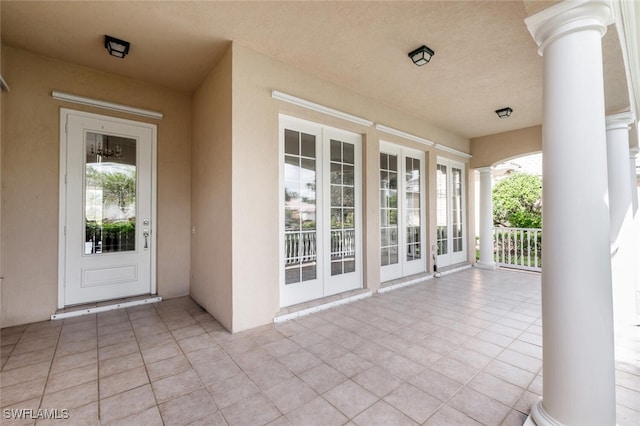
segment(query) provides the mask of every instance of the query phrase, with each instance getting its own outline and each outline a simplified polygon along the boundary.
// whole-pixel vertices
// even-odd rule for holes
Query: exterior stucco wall
[[[472,158],[470,162],[471,168],[477,168],[491,166],[497,163],[513,158],[542,151],[542,126],[533,126],[508,132],[471,139],[471,150]]]
[[[157,287],[159,295],[166,298],[188,294],[189,287],[191,130],[190,125],[190,97],[188,93],[176,91],[33,54],[8,46],[2,46],[2,73],[12,91],[3,95],[2,134],[2,251],[3,255],[2,310],[0,322],[2,327],[47,319],[57,308],[59,161],[59,120],[61,107],[158,124],[158,146]],[[165,117],[160,121],[53,100],[52,90],[163,112]]]
[[[193,133],[192,150],[192,224],[194,232],[192,236],[191,264],[192,278],[190,291],[193,298],[229,330],[233,329],[232,297],[233,293],[232,248],[236,244],[232,237],[232,225],[236,220],[232,213],[232,51],[230,48],[193,94],[192,106],[193,115],[192,128]]]
[[[270,96],[273,89],[352,114],[467,152],[470,148],[469,140],[431,125],[419,119],[388,107],[381,102],[352,93],[348,89],[331,84],[244,47],[233,44],[233,283],[234,331],[240,331],[270,322],[279,309],[279,174],[278,115],[280,113],[357,133],[363,135],[363,163],[364,279],[365,286],[375,291],[380,285],[379,178],[379,141],[383,140],[426,151],[429,161],[427,173],[429,241],[424,248],[435,244],[435,182],[435,150],[424,145],[378,131],[372,126],[363,126],[275,100]],[[448,153],[438,153],[460,161],[466,161]],[[432,267],[429,254],[428,270]]]

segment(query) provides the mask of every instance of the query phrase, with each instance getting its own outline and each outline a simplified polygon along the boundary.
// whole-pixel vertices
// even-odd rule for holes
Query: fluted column
[[[480,189],[479,187],[480,197],[479,222],[480,228],[480,258],[476,266],[485,269],[496,269],[493,252],[493,225],[492,190],[492,178],[491,167],[477,168],[480,176]]]
[[[543,110],[543,229],[542,294],[543,348],[543,398],[531,408],[531,419],[538,425],[616,425],[614,365],[614,343],[610,253],[606,138],[601,37],[613,19],[612,2],[605,0],[562,1],[524,20],[544,59]]]
[[[635,324],[636,318],[636,296],[635,258],[633,224],[632,188],[627,165],[629,161],[629,127],[633,122],[633,116],[631,112],[612,115],[606,118],[607,138],[607,152],[611,249],[611,258],[614,312],[614,319],[616,323],[627,325]]]

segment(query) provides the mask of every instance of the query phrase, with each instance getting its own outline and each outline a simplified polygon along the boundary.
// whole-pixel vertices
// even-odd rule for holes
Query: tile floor
[[[34,420],[5,420],[6,409],[33,409],[33,415],[57,408],[60,424],[192,425],[323,425],[522,425],[531,404],[538,399],[542,388],[541,361],[540,278],[536,274],[470,269],[291,321],[231,335],[188,297],[163,301],[156,304],[64,320],[3,329],[1,333],[2,354],[1,395],[2,424],[34,424]],[[625,335],[617,339],[617,375],[618,425],[640,424],[640,334]],[[36,423],[57,423],[51,420]]]

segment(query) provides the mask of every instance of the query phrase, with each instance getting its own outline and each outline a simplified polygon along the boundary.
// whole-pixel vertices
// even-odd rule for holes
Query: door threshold
[[[51,315],[51,320],[58,320],[103,312],[120,309],[147,304],[160,302],[163,299],[159,296],[150,296],[122,299],[118,302],[114,301],[109,301],[101,302],[97,304],[93,303],[88,305],[80,305],[62,309]]]

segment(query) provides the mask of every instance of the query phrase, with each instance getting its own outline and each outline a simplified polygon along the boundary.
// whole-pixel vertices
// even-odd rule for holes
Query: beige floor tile
[[[152,383],[152,388],[156,397],[156,400],[160,403],[176,398],[185,394],[190,393],[203,386],[202,382],[193,369],[188,369],[188,370]]]
[[[363,344],[353,349],[353,352],[357,354],[371,363],[376,364],[381,361],[397,353],[376,343],[370,342],[372,341],[368,341]],[[403,352],[409,350],[410,346],[402,349],[397,349],[398,352]]]
[[[450,426],[454,425],[459,426],[481,426],[481,424],[457,410],[446,405],[445,405],[432,416],[428,420],[424,425],[427,426]]]
[[[526,414],[530,414],[531,407],[539,401],[540,396],[529,391],[525,391],[520,398],[513,408],[521,412]]]
[[[535,374],[496,359],[489,364],[484,370],[486,372],[499,378],[523,388],[527,388],[534,378]]]
[[[101,421],[106,424],[115,420],[127,418],[135,414],[148,409],[156,405],[156,401],[150,385],[147,384],[100,400],[100,411]]]
[[[266,344],[263,348],[273,356],[273,357],[278,358],[299,350],[302,348],[291,340],[287,338],[283,339]]]
[[[409,380],[410,383],[441,401],[446,401],[458,391],[463,386],[460,383],[450,378],[430,369],[428,369]]]
[[[118,343],[110,346],[102,347],[98,349],[98,357],[99,361],[103,361],[112,358],[124,356],[139,351],[137,342],[133,341],[125,341],[127,342]]]
[[[98,401],[94,401],[94,402],[78,407],[67,410],[67,418],[64,418],[63,412],[59,413],[59,418],[54,420],[49,419],[36,422],[37,425],[49,425],[72,426],[88,426],[99,425],[99,406]]]
[[[44,392],[46,377],[42,377],[3,387],[1,391],[2,399],[0,403],[2,407],[9,406],[41,396]]]
[[[220,348],[220,347],[214,338],[208,334],[204,334],[196,335],[197,336],[188,337],[178,341],[178,343],[183,351],[186,353],[206,348]]]
[[[268,352],[261,348],[257,348],[246,351],[247,352],[236,353],[230,356],[233,360],[238,366],[244,370],[248,370],[253,368],[257,368],[261,366],[270,362],[274,361],[274,359]]]
[[[395,354],[376,363],[380,367],[398,377],[404,380],[406,380],[418,374],[426,368],[424,366],[403,356],[398,354]]]
[[[415,421],[420,424],[424,423],[443,403],[439,400],[433,397],[413,386],[405,383],[385,397],[384,401]]]
[[[133,330],[128,330],[119,332],[103,335],[98,337],[98,346],[101,347],[108,346],[119,343],[130,341],[135,341],[135,336]]]
[[[108,426],[138,426],[142,425],[147,426],[163,426],[162,416],[161,418],[160,412],[157,406],[153,406],[143,411],[141,411],[125,418],[116,420],[108,424]]]
[[[399,354],[403,356],[424,366],[428,366],[443,357],[442,355],[435,352],[423,346],[417,344],[413,344],[406,348],[399,350]]]
[[[0,372],[0,387],[4,388],[8,386],[46,377],[49,373],[51,365],[50,361],[44,361],[40,363],[28,366]]]
[[[378,401],[378,402],[353,419],[353,422],[358,425],[384,426],[391,425],[401,426],[404,425],[409,426],[418,424],[390,405],[383,401]]]
[[[147,336],[137,337],[138,344],[141,350],[151,349],[151,348],[164,345],[171,343],[175,341],[172,334],[168,331],[164,332]]]
[[[28,400],[4,407],[2,411],[2,425],[10,426],[33,425],[35,421],[29,417],[25,419],[24,410],[32,410],[36,413],[41,402],[40,397],[32,399]]]
[[[63,356],[55,356],[55,357],[51,366],[51,374],[55,374],[70,369],[80,367],[98,362],[98,353],[94,350],[87,351],[75,354]]]
[[[185,371],[191,368],[191,365],[185,355],[179,355],[177,356],[146,365],[148,375],[151,382],[154,382],[162,379]]]
[[[347,377],[343,374],[326,364],[323,363],[311,368],[300,374],[298,376],[317,392],[321,394],[347,380]]]
[[[71,355],[76,353],[83,352],[90,350],[95,350],[97,347],[97,338],[91,338],[93,339],[82,340],[70,342],[61,342],[57,345],[56,350],[56,356],[60,356]]]
[[[264,391],[265,395],[274,403],[281,413],[285,414],[295,409],[318,396],[316,392],[304,382],[295,376],[277,385]]]
[[[322,363],[322,360],[309,351],[304,349],[299,350],[294,352],[277,359],[284,365],[295,374],[301,373],[309,369]]]
[[[101,361],[99,364],[99,374],[100,378],[105,377],[125,371],[144,366],[143,360],[139,352],[135,352],[124,356]]]
[[[321,395],[329,402],[349,418],[353,418],[376,402],[379,398],[351,380],[348,380]]]
[[[215,362],[205,361],[191,362],[194,369],[204,385],[208,385],[236,375],[243,371],[226,355],[224,359]]]
[[[509,412],[511,408],[471,389],[465,387],[452,397],[448,404],[452,407],[481,423],[488,425],[500,425]]]
[[[337,343],[327,339],[304,349],[305,350],[311,353],[320,359],[326,362],[327,360],[339,357],[347,353],[348,351],[345,347]]]
[[[275,360],[264,363],[255,368],[245,371],[245,372],[254,383],[263,390],[268,389],[288,379],[293,376],[292,372],[282,364]]]
[[[199,324],[193,324],[186,327],[181,328],[170,331],[174,337],[177,341],[201,335],[206,334],[206,332]]]
[[[24,367],[32,365],[38,364],[45,361],[52,361],[54,353],[54,348],[49,348],[51,349],[42,350],[15,355],[11,355],[4,366],[2,371],[6,371],[11,369]]]
[[[179,345],[175,342],[171,342],[164,345],[151,348],[142,349],[142,354],[145,364],[148,364],[179,355],[183,353]]]
[[[23,354],[28,352],[44,350],[49,350],[55,347],[58,341],[58,337],[56,336],[46,338],[26,340],[22,339],[16,344],[11,353],[12,356]]]
[[[245,373],[240,373],[235,376],[217,382],[208,386],[207,389],[217,406],[221,409],[225,408],[238,402],[241,400],[259,392],[259,388],[251,381]]]
[[[93,364],[90,364],[77,368],[66,370],[62,372],[50,375],[47,381],[47,385],[45,391],[47,393],[51,393],[55,392],[88,382],[96,381],[98,378],[98,367],[97,362]]]
[[[462,384],[468,382],[474,375],[478,373],[479,369],[475,368],[450,357],[447,356],[433,363],[430,367],[431,369],[440,373]]]
[[[342,425],[349,420],[334,407],[321,397],[318,397],[294,410],[286,415],[288,419],[293,425],[318,426],[323,426]]]
[[[350,378],[368,369],[373,366],[373,364],[361,357],[351,352],[347,352],[341,356],[332,359],[326,360],[326,363],[346,376]]]
[[[501,426],[522,426],[526,420],[528,416],[516,410],[511,410],[502,423]]]
[[[273,403],[260,393],[256,393],[249,397],[241,400],[234,404],[221,410],[221,412],[228,424],[232,426],[240,426],[244,425],[251,426],[263,425],[279,417],[281,414],[274,405]]]
[[[370,392],[381,398],[397,388],[404,382],[394,375],[379,367],[375,366],[368,370],[359,374],[352,379],[354,381]]]
[[[96,401],[98,401],[98,385],[97,381],[92,381],[55,392],[45,394],[42,400],[41,408],[66,408],[70,410],[74,408],[80,407]]]
[[[146,371],[144,367],[138,367],[133,369],[105,377],[101,378],[99,382],[100,398],[106,398],[149,383],[149,380]]]
[[[481,372],[469,382],[469,387],[506,405],[510,406],[514,406],[524,392],[524,389],[509,383],[484,372]]]

